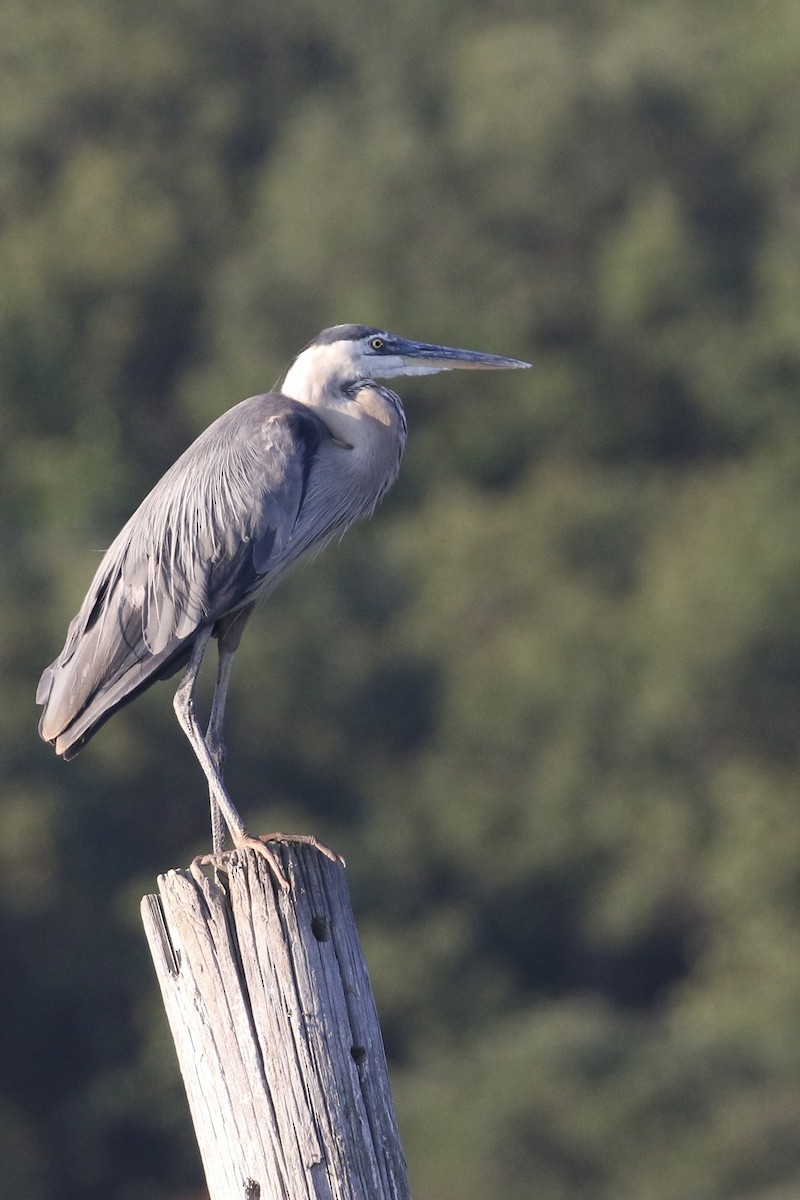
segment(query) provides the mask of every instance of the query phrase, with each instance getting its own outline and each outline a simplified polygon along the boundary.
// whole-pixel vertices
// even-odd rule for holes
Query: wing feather
[[[321,437],[330,436],[317,415],[286,397],[270,394],[247,399],[214,422],[164,475],[118,535],[102,560],[79,614],[71,622],[63,652],[43,673],[36,699],[44,705],[39,732],[62,753],[83,742],[117,707],[156,679],[170,673],[188,657],[188,645],[198,629],[250,603],[298,553],[291,540]]]

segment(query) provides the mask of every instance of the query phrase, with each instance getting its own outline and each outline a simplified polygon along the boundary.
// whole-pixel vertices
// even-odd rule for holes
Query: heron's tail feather
[[[42,738],[54,745],[56,753],[68,759],[74,756],[112,714],[156,681],[174,673],[189,659],[193,638],[172,641],[154,655],[145,642],[141,608],[115,593],[119,585],[112,585],[91,603],[87,603],[71,624],[63,652],[42,674],[36,694],[37,703],[44,705],[38,728]]]

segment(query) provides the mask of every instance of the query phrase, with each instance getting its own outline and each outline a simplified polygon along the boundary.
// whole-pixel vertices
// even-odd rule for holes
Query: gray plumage
[[[190,665],[176,699],[176,711],[208,778],[214,815],[219,806],[237,845],[265,849],[247,833],[222,784],[222,715],[231,659],[254,602],[268,594],[291,564],[370,514],[396,478],[406,439],[406,419],[398,396],[372,381],[401,374],[426,374],[455,367],[494,368],[527,366],[516,360],[412,342],[363,326],[340,326],[324,331],[301,352],[286,375],[282,392],[250,397],[215,420],[163,476],[117,536],[101,562],[82,607],[70,625],[63,652],[42,674],[36,701],[43,706],[39,731],[66,759],[74,756],[112,713],[153,683]],[[194,684],[209,637],[220,640],[220,673],[209,729],[203,735],[197,728],[193,704]],[[223,837],[215,826],[214,849],[220,851]]]
[[[334,487],[347,450],[334,444],[330,431],[314,411],[286,397],[268,394],[247,399],[214,422],[164,475],[114,541],[100,565],[80,611],[70,627],[64,651],[42,677],[36,700],[45,706],[39,731],[66,758],[72,758],[106,718],[150,683],[173,674],[187,661],[193,635],[202,623],[214,623],[266,594],[293,560],[370,512],[380,496],[356,480],[356,499]],[[309,478],[315,460],[319,466],[310,487]]]

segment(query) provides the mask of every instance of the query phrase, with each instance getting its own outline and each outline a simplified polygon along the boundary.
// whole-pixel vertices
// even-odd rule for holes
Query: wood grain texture
[[[409,1200],[407,1173],[396,1127],[379,1024],[341,867],[307,847],[277,847],[292,888],[283,894],[261,859],[251,852],[232,856],[226,892],[209,878],[198,880],[189,871],[172,871],[158,878],[159,895],[142,899],[142,914],[181,1068],[212,1200]]]

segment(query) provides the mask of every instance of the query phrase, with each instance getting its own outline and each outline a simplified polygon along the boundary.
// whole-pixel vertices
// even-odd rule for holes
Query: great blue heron
[[[522,368],[530,364],[508,358],[405,340],[385,331],[358,325],[341,325],[324,331],[304,348],[287,371],[281,391],[250,397],[214,421],[161,478],[115,539],[102,560],[80,610],[70,625],[63,651],[41,676],[36,701],[44,706],[38,731],[66,759],[72,758],[113,713],[159,679],[167,678],[189,664],[174,699],[175,711],[207,779],[210,794],[214,859],[224,849],[223,817],[236,848],[252,848],[265,856],[281,886],[288,886],[269,841],[306,841],[337,857],[309,836],[274,834],[259,839],[250,835],[223,785],[223,719],[233,657],[255,602],[270,592],[289,565],[371,514],[396,477],[406,441],[407,423],[399,396],[372,381],[402,375],[423,375],[455,368],[489,369]],[[207,729],[201,732],[193,696],[202,661],[212,635],[218,639],[218,671]]]

